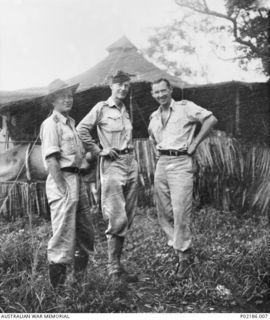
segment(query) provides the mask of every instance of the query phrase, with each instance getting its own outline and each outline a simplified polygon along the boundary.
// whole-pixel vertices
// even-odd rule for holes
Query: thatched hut
[[[169,79],[174,86],[185,86],[186,84],[176,77],[174,77],[147,61],[139,51],[126,37],[123,37],[108,47],[108,57],[89,70],[80,75],[68,80],[67,83],[80,83],[75,100],[72,114],[78,122],[96,102],[106,99],[109,95],[109,89],[107,85],[108,76],[117,69],[121,69],[134,75],[133,83],[140,83],[142,88],[154,78],[165,77]],[[5,143],[7,147],[8,137],[19,143],[30,140],[34,140],[41,123],[48,113],[48,109],[44,103],[43,98],[47,91],[46,88],[31,88],[33,89],[22,90],[14,92],[4,92],[0,93],[0,114],[2,117],[2,123],[1,127],[5,129],[6,138]]]
[[[78,122],[98,101],[107,99],[110,93],[107,83],[108,76],[116,69],[121,69],[134,75],[131,93],[127,102],[134,125],[134,138],[146,138],[149,115],[156,109],[157,105],[150,93],[150,83],[154,78],[167,77],[174,87],[173,95],[175,99],[189,99],[200,105],[213,111],[219,121],[217,128],[226,132],[227,134],[242,138],[248,141],[262,141],[268,143],[270,134],[269,103],[269,83],[248,83],[235,81],[198,86],[192,86],[171,75],[160,69],[146,59],[143,55],[126,37],[122,37],[107,48],[108,56],[89,70],[66,81],[70,83],[80,82],[80,86],[76,95],[72,115]],[[7,145],[8,137],[17,142],[34,140],[39,131],[39,126],[48,113],[48,109],[43,101],[43,97],[46,93],[46,87],[6,93],[0,93],[0,116],[2,116],[2,126],[0,120],[0,125],[7,132],[5,140]]]
[[[151,194],[154,166],[154,160],[149,148],[147,128],[150,114],[158,107],[151,95],[150,81],[162,77],[168,78],[174,87],[173,96],[176,100],[183,99],[188,99],[212,111],[219,120],[217,129],[224,131],[231,136],[240,138],[244,141],[265,143],[269,145],[270,125],[269,83],[261,83],[229,82],[199,86],[191,86],[161,70],[144,58],[141,53],[127,38],[123,37],[108,47],[108,56],[95,66],[82,74],[68,80],[69,83],[81,82],[73,104],[72,115],[78,123],[97,102],[109,98],[110,91],[107,81],[108,76],[116,69],[121,69],[134,75],[131,92],[126,102],[133,121],[136,155],[139,160],[140,172],[144,180],[141,193],[141,197],[145,203],[151,203]],[[49,113],[49,109],[43,99],[47,91],[45,87],[13,92],[0,92],[0,134],[5,148],[11,148],[10,139],[15,144],[22,144],[35,141],[38,136],[40,125]],[[14,183],[0,183],[0,206],[7,194],[16,199],[21,199],[18,195],[25,195],[34,201],[24,204],[23,200],[5,202],[5,214],[8,219],[14,218],[20,214],[26,206],[28,212],[39,212],[43,215],[46,209],[43,183],[37,182],[12,184]],[[232,190],[223,183],[218,201],[223,203],[228,194],[227,190]],[[234,171],[227,179],[231,183],[234,178]],[[214,184],[210,179],[207,183],[212,188]],[[268,201],[267,205],[263,204],[263,208],[268,208]],[[209,175],[214,178],[217,173]],[[209,192],[206,192],[208,198],[213,199],[209,196]],[[205,188],[200,193],[205,193]],[[245,190],[242,194],[248,194]],[[225,191],[226,197],[222,197]],[[252,167],[257,168],[255,163]],[[208,147],[211,149],[211,142]]]

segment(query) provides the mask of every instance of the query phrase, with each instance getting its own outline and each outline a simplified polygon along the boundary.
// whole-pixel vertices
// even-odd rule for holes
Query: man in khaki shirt
[[[155,200],[157,207],[159,222],[167,237],[168,245],[174,248],[179,257],[178,277],[183,277],[188,264],[188,258],[191,246],[190,216],[192,208],[193,182],[193,169],[192,156],[200,142],[205,138],[217,121],[211,112],[198,106],[195,103],[185,100],[175,102],[172,98],[172,87],[167,79],[160,79],[152,83],[152,95],[160,105],[158,109],[152,113],[148,130],[152,144],[158,159],[155,175]],[[196,137],[194,137],[196,126],[200,122],[202,127]],[[170,222],[173,218],[173,224]]]
[[[68,116],[73,104],[73,95],[79,85],[70,86],[58,79],[49,84],[49,93],[47,100],[53,107],[53,112],[41,125],[40,135],[42,144],[42,156],[44,165],[48,172],[46,184],[46,193],[50,207],[52,228],[53,234],[48,244],[49,275],[51,284],[54,288],[65,281],[67,264],[74,262],[74,268],[76,273],[80,273],[86,269],[89,251],[93,251],[94,240],[93,229],[90,217],[90,211],[89,202],[85,187],[79,172],[84,152],[82,143],[75,129],[75,121]]]
[[[120,262],[124,240],[133,220],[137,203],[138,185],[138,165],[134,157],[132,141],[132,126],[129,115],[123,101],[127,96],[130,85],[130,79],[129,75],[119,70],[111,79],[110,87],[112,92],[108,100],[97,103],[86,116],[82,119],[77,128],[80,137],[88,150],[100,155],[101,197],[102,211],[104,219],[108,222],[108,227],[106,231],[108,246],[108,270],[110,278],[114,282],[118,282],[121,280],[132,282],[137,280],[136,275],[127,272]],[[97,131],[102,149],[101,153],[97,148],[93,148],[91,133],[94,127],[97,127]]]

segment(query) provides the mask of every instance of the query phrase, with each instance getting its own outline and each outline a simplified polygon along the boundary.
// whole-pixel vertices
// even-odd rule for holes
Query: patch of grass
[[[180,281],[175,278],[177,259],[173,250],[166,245],[166,240],[160,228],[153,208],[139,211],[126,240],[123,261],[129,269],[137,270],[140,280],[137,284],[122,285],[116,288],[112,286],[108,280],[106,266],[107,261],[106,240],[103,233],[105,228],[100,216],[95,215],[95,223],[98,227],[96,238],[96,252],[91,256],[86,278],[79,282],[74,279],[71,272],[65,285],[55,292],[51,289],[48,282],[46,250],[48,240],[51,232],[49,222],[35,218],[30,229],[27,219],[23,219],[11,224],[2,224],[0,228],[0,311],[5,312],[152,312],[269,312],[270,280],[270,237],[265,218],[258,217],[250,218],[239,216],[234,212],[224,212],[205,207],[194,212],[193,218],[194,248],[195,256],[190,268],[189,277]]]

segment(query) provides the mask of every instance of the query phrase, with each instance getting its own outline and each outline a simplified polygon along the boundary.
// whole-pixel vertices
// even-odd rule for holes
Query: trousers
[[[134,217],[137,203],[138,191],[138,165],[132,153],[124,155],[120,155],[119,158],[113,161],[102,157],[100,165],[101,189],[101,203],[104,220],[108,222],[108,226],[106,232],[107,237],[114,236],[125,237],[127,232],[131,225]]]
[[[49,174],[46,181],[46,193],[50,208],[52,229],[53,235],[49,241],[47,251],[49,263],[58,263],[67,264],[73,261],[75,250],[80,252],[83,254],[88,254],[94,250],[94,231],[90,214],[90,210],[89,201],[84,183],[80,175],[63,171],[63,176],[65,180],[67,187],[66,193],[63,195],[60,191],[51,175]]]
[[[192,240],[190,226],[190,217],[192,209],[193,191],[193,167],[192,158],[186,154],[181,156],[161,156],[157,163],[154,180],[155,200],[160,225],[167,237],[168,245],[173,247],[175,250],[185,252],[191,245]]]

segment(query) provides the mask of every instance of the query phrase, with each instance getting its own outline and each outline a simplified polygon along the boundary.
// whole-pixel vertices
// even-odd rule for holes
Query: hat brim
[[[54,91],[49,93],[45,98],[45,99],[47,102],[51,102],[54,96],[66,91],[71,90],[73,95],[75,94],[78,88],[80,83],[76,83],[78,84],[67,86],[65,87]]]

